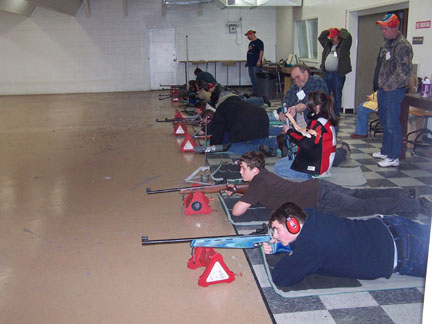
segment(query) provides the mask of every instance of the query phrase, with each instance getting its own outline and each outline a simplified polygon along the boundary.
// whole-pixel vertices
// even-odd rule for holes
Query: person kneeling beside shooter
[[[273,282],[279,286],[287,287],[299,282],[309,275],[315,273],[325,275],[363,279],[390,278],[394,272],[404,275],[425,277],[428,253],[429,239],[429,227],[398,216],[380,216],[364,220],[352,220],[320,212],[314,209],[303,209],[291,202],[287,202],[273,212],[269,221],[269,225],[273,230],[273,237],[270,243],[281,242],[285,246],[289,246],[293,251],[285,256],[275,264],[272,273]],[[263,252],[270,255],[272,248],[269,243],[263,243]]]

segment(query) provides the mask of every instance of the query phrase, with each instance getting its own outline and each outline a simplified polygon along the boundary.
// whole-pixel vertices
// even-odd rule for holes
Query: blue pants
[[[363,106],[365,102],[362,102],[357,108],[357,119],[356,123],[355,134],[362,135],[366,135],[368,134],[369,122],[369,114],[374,111],[374,110],[367,108]]]
[[[295,179],[299,181],[303,181],[311,179],[312,177],[310,174],[297,171],[296,171],[290,168],[294,160],[289,160],[288,156],[278,160],[274,166],[274,172],[281,177],[290,179],[291,180]]]
[[[250,79],[252,84],[252,93],[255,95],[259,94],[258,93],[257,79],[256,74],[257,72],[261,72],[261,67],[253,66],[248,66],[248,70]]]
[[[406,88],[400,88],[390,91],[385,91],[380,88],[377,95],[379,109],[378,112],[380,123],[384,130],[381,153],[385,155],[390,159],[398,159],[402,152],[402,129],[400,121],[401,108],[401,104],[406,92]]]
[[[345,80],[345,76],[341,77],[339,75],[337,72],[325,72],[323,78],[326,83],[329,93],[329,94],[333,94],[334,100],[334,111],[336,115],[336,116],[340,116],[341,106],[342,96],[342,92]]]
[[[249,98],[241,97],[244,101],[257,106],[264,106],[264,101],[262,97],[257,97]]]
[[[391,227],[394,232],[398,234],[395,238],[395,242],[398,247],[398,269],[395,270],[400,274],[413,276],[425,277],[426,273],[428,255],[429,239],[429,226],[420,224],[399,216],[393,216],[389,217],[385,217],[387,227]]]

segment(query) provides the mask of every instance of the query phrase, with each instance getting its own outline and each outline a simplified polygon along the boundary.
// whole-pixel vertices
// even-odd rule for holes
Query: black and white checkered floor
[[[285,298],[276,294],[269,284],[262,267],[262,260],[257,250],[253,249],[246,252],[250,263],[253,268],[270,313],[277,324],[314,323],[421,323],[424,288],[412,288],[369,291],[354,293],[289,298]],[[379,150],[381,145],[382,134],[378,134],[376,138],[352,139],[349,134],[354,133],[356,116],[351,114],[346,114],[341,119],[338,137],[338,142],[346,141],[351,147],[351,158],[340,166],[360,166],[367,180],[365,187],[393,187],[416,188],[418,194],[432,194],[432,158],[426,154],[413,156],[409,152],[398,168],[382,168],[377,165],[377,160],[370,155]],[[272,164],[274,158],[270,158],[268,165]],[[426,218],[426,222],[430,222],[430,218]],[[224,158],[220,155],[214,158]]]

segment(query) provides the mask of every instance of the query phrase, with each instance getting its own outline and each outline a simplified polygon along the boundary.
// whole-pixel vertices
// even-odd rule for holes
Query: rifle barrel
[[[149,194],[165,193],[170,192],[180,191],[183,188],[173,188],[165,189],[155,190],[151,190],[151,188],[146,188],[146,193]]]
[[[148,236],[142,236],[142,245],[164,244],[180,243],[189,242],[190,242],[194,239],[192,238],[187,238],[169,239],[152,240],[148,240]]]
[[[146,188],[146,193],[148,194],[152,194],[163,193],[179,191],[186,190],[186,191],[190,190],[190,191],[194,190],[201,189],[209,187],[213,187],[215,185],[204,185],[200,186],[184,187],[176,188],[172,188],[155,190],[151,190],[151,188]]]
[[[183,243],[187,242],[191,242],[195,240],[217,240],[219,241],[240,238],[257,238],[265,236],[262,234],[252,234],[250,235],[238,235],[216,236],[201,237],[189,238],[182,238],[168,239],[150,240],[149,241],[148,236],[142,236],[142,245],[166,244]]]

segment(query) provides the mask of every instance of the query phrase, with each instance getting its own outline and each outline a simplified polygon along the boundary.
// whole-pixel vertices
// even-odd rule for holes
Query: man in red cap
[[[256,73],[261,71],[263,54],[264,52],[264,44],[261,40],[256,37],[254,30],[249,30],[245,35],[250,41],[248,48],[247,57],[247,61],[245,65],[248,69],[249,75],[252,85],[252,96],[257,96],[257,86]]]
[[[323,78],[326,83],[330,94],[333,94],[334,100],[334,111],[339,117],[341,109],[342,90],[345,82],[346,74],[352,71],[350,59],[350,50],[352,42],[352,36],[346,29],[330,28],[329,29],[322,31],[318,39],[320,43],[323,47],[321,67],[320,67],[324,74]]]
[[[400,20],[395,13],[388,13],[380,20],[375,22],[381,26],[381,31],[385,41],[380,48],[374,75],[373,85],[374,91],[377,91],[379,121],[384,129],[382,145],[381,150],[372,154],[373,157],[382,160],[377,163],[381,167],[399,167],[399,157],[402,152],[402,129],[400,121],[401,108],[401,104],[406,92],[409,81],[412,68],[412,61],[413,53],[411,44],[406,39],[399,31]]]

